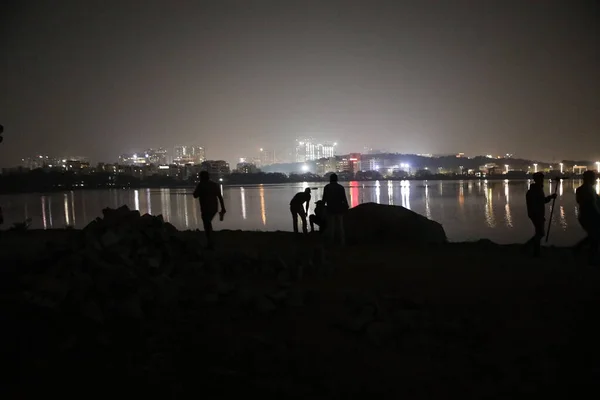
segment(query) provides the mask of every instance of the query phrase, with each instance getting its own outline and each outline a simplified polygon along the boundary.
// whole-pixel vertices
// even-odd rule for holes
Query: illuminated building
[[[220,177],[221,176],[230,174],[230,168],[229,164],[225,161],[221,160],[207,160],[202,163],[202,170],[207,171],[212,175]]]
[[[297,162],[302,162],[313,161],[325,158],[334,157],[336,143],[332,144],[328,143],[317,143],[313,138],[301,138],[296,140],[295,158]]]
[[[204,147],[198,146],[176,146],[174,149],[174,163],[179,165],[192,164],[201,164],[206,160]]]
[[[119,165],[144,165],[149,164],[144,152],[144,154],[139,153],[141,154],[133,153],[135,154],[123,154],[119,156]]]
[[[259,157],[260,163],[256,165],[265,166],[275,164],[275,151],[262,148],[261,147]]]
[[[239,173],[249,174],[250,173],[256,173],[260,171],[255,164],[251,163],[243,162],[239,162],[236,167],[236,171]]]
[[[147,164],[163,165],[168,163],[167,156],[167,150],[163,148],[159,148],[157,149],[148,149],[144,152],[144,156],[147,160]]]

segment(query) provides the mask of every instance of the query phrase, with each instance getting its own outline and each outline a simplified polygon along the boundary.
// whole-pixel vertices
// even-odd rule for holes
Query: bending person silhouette
[[[577,254],[585,245],[589,245],[590,249],[589,256],[589,262],[593,264],[598,264],[600,260],[598,260],[598,248],[600,245],[600,199],[594,189],[596,174],[589,170],[584,172],[583,177],[583,184],[576,189],[576,200],[579,206],[579,214],[578,218],[582,227],[588,235],[573,248]]]
[[[315,203],[315,207],[314,214],[310,215],[309,220],[310,225],[311,229],[311,232],[314,232],[314,226],[315,224],[319,226],[319,232],[325,231],[327,225],[326,223],[325,208],[324,201],[320,200]]]
[[[300,192],[296,194],[293,198],[290,203],[290,210],[292,215],[293,221],[293,227],[294,233],[298,233],[298,215],[302,221],[302,229],[304,234],[308,234],[307,223],[307,218],[311,196],[311,188],[306,188],[304,192]],[[306,212],[304,209],[303,204],[306,203]]]
[[[330,182],[324,189],[322,201],[326,205],[327,223],[327,228],[326,233],[331,243],[335,243],[336,237],[338,237],[340,246],[345,244],[345,236],[343,220],[343,216],[349,207],[346,195],[345,188],[338,183],[338,176],[334,172],[330,177]]]
[[[530,187],[526,195],[526,200],[528,216],[532,222],[535,230],[534,236],[525,244],[525,250],[533,246],[533,252],[535,257],[540,256],[541,246],[541,241],[545,234],[545,204],[556,198],[556,194],[545,196],[543,187],[544,181],[544,175],[540,171],[532,175],[534,182]]]
[[[222,195],[218,184],[210,180],[209,173],[203,170],[200,174],[200,181],[193,194],[194,198],[198,198],[199,200],[201,211],[201,216],[207,241],[207,249],[214,249],[212,220],[218,211],[218,203],[220,203],[221,212],[220,210],[221,221],[226,212]]]

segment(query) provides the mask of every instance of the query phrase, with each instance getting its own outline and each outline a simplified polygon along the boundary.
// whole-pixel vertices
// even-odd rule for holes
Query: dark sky
[[[254,0],[178,1],[3,1],[1,8],[0,121],[5,127],[5,141],[0,147],[0,165],[15,164],[20,157],[36,153],[89,156],[93,161],[114,161],[121,152],[149,147],[197,144],[206,146],[209,157],[233,161],[239,156],[252,156],[260,146],[284,150],[300,134],[339,141],[341,152],[360,151],[366,146],[402,152],[428,153],[465,152],[469,154],[508,153],[539,159],[600,158],[600,8],[597,1],[500,0],[330,1]]]

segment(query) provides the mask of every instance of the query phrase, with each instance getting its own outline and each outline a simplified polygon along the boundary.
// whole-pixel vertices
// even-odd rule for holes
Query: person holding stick
[[[541,241],[545,234],[545,204],[558,197],[556,193],[548,196],[545,195],[543,187],[544,181],[544,173],[538,172],[532,175],[534,183],[530,185],[530,187],[526,195],[526,200],[528,216],[532,222],[535,230],[534,236],[526,242],[524,249],[527,250],[531,247],[533,247],[533,254],[535,257],[539,257],[541,252]]]

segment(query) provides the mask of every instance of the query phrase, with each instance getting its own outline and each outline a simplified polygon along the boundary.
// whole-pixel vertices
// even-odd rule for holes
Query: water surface
[[[526,213],[525,196],[529,183],[523,180],[513,181],[483,181],[388,181],[344,182],[351,207],[366,202],[401,205],[442,224],[450,240],[455,241],[475,240],[487,238],[499,243],[525,242],[534,232]],[[192,189],[144,189],[134,190],[108,189],[60,192],[45,194],[21,194],[0,196],[0,205],[4,208],[5,222],[4,229],[11,224],[32,217],[32,228],[63,228],[68,225],[81,228],[100,215],[104,207],[117,207],[124,204],[143,213],[159,214],[180,229],[202,229],[199,206],[191,194]],[[295,193],[307,187],[316,188],[313,192],[313,203],[322,196],[323,183],[304,183],[298,184],[231,186],[222,187],[228,213],[223,222],[215,221],[215,229],[269,230],[292,230],[289,202]],[[562,245],[571,245],[584,235],[577,221],[577,210],[574,191],[582,183],[577,180],[565,180],[558,185],[558,193],[549,244]],[[545,192],[555,191],[554,183],[546,182]]]

